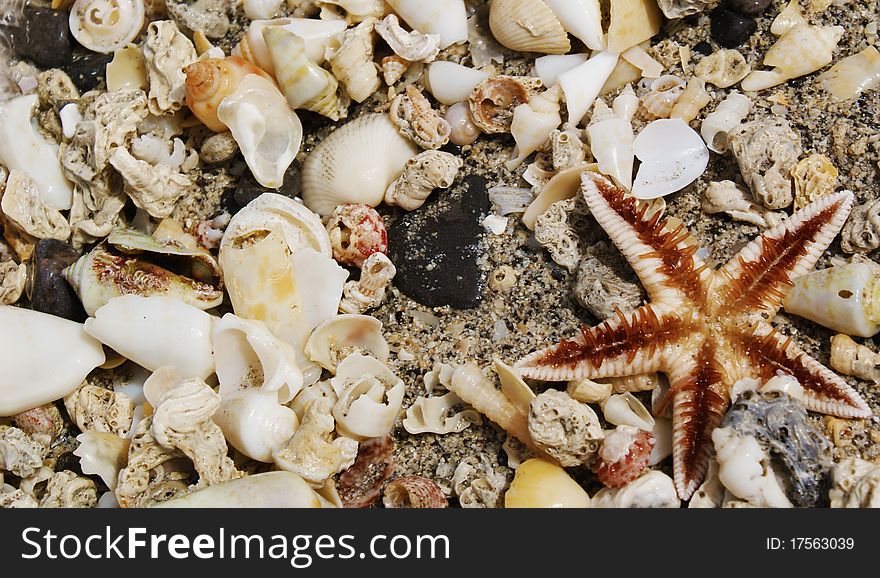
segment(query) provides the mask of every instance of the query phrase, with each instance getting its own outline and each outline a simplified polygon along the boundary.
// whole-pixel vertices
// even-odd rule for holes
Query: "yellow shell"
[[[489,22],[492,33],[498,42],[511,50],[552,54],[564,54],[570,51],[571,45],[568,36],[559,20],[547,4],[540,0],[494,0],[490,7]]]
[[[591,504],[590,498],[586,491],[579,485],[559,466],[545,459],[533,458],[523,463],[517,468],[515,477],[505,496],[505,508],[588,508]]]
[[[242,78],[248,74],[257,74],[271,81],[271,77],[261,69],[237,56],[230,56],[224,59],[211,58],[188,65],[184,70],[186,74],[186,103],[196,117],[209,128],[216,132],[222,132],[228,130],[227,126],[217,118],[217,110],[222,100],[234,92]]]
[[[661,13],[655,0],[610,0],[610,22],[607,34],[607,50],[619,53],[624,51],[651,38],[659,32],[662,19]]]

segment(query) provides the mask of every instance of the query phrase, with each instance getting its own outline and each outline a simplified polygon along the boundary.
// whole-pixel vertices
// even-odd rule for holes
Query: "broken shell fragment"
[[[493,35],[498,42],[511,50],[525,52],[534,52],[546,54],[564,54],[570,51],[571,45],[563,25],[546,3],[541,0],[493,0],[489,9],[489,24]]]
[[[654,429],[655,422],[654,418],[651,414],[639,400],[629,392],[613,395],[608,398],[602,405],[602,409],[605,420],[617,426],[627,425],[639,428],[644,431],[650,432]]]
[[[610,3],[610,19],[606,38],[608,51],[620,53],[653,37],[660,31],[660,26],[663,20],[662,14],[655,0],[615,0]]]
[[[408,62],[430,62],[434,60],[439,52],[441,39],[439,34],[423,34],[417,31],[407,31],[400,26],[396,15],[390,13],[380,22],[376,24],[375,30],[385,41],[394,52],[396,56]]]
[[[116,489],[119,472],[125,467],[130,443],[129,439],[120,437],[110,433],[104,432],[86,431],[76,437],[79,445],[72,453],[80,459],[80,468],[84,474],[93,474],[98,475],[111,491]]]
[[[603,86],[613,71],[619,59],[619,53],[606,50],[594,56],[582,64],[559,75],[557,81],[564,93],[568,114],[568,122],[575,127],[579,124],[593,105]]]
[[[514,479],[505,495],[504,502],[504,508],[591,508],[591,501],[587,492],[570,477],[561,467],[545,459],[533,458],[524,462],[517,468]]]
[[[387,232],[381,217],[375,209],[365,204],[346,204],[337,206],[333,211],[325,226],[332,248],[333,259],[341,263],[361,268],[365,260],[375,253],[386,253],[388,244]]]
[[[437,34],[441,37],[440,48],[444,49],[454,44],[468,40],[467,14],[464,0],[433,0],[429,2],[422,0],[387,0],[388,5],[412,28],[426,34]]]
[[[333,508],[331,504],[315,492],[301,477],[289,472],[279,471],[252,475],[205,487],[179,497],[154,505],[159,508]]]
[[[451,126],[438,112],[434,110],[426,97],[414,85],[408,85],[404,92],[395,97],[391,104],[389,112],[390,117],[401,133],[412,140],[424,149],[429,150],[439,149],[448,142],[451,131]]]
[[[561,123],[559,100],[561,88],[554,86],[546,91],[533,97],[526,103],[520,105],[515,108],[511,128],[511,132],[517,144],[510,159],[505,163],[509,171],[517,168],[529,155],[545,146],[549,142],[551,134]]]
[[[340,434],[359,441],[371,438],[379,438],[389,433],[401,408],[404,392],[404,383],[382,362],[374,358],[355,353],[346,357],[337,367],[336,374],[330,381],[339,398],[332,410],[333,415],[337,422],[337,430]]]
[[[841,60],[817,78],[820,85],[838,101],[848,101],[858,98],[864,91],[872,89],[880,84],[880,53],[875,46],[870,46],[862,51]]]
[[[645,109],[648,119],[669,118],[671,112],[685,88],[686,84],[681,78],[673,75],[664,75],[651,82],[649,91],[640,98],[641,106]]]
[[[243,0],[243,9],[247,18],[253,20],[266,19],[270,19],[275,17],[280,9],[284,0]]]
[[[794,186],[794,209],[798,210],[806,206],[820,197],[834,192],[838,181],[839,171],[827,156],[820,154],[812,154],[798,162],[791,170]]]
[[[669,115],[670,118],[681,118],[685,123],[689,123],[697,117],[702,109],[710,103],[712,99],[706,90],[704,81],[696,77],[692,77],[688,82],[686,89],[677,100]]]
[[[425,397],[418,397],[406,411],[402,424],[407,432],[411,434],[432,433],[440,435],[460,432],[466,429],[472,424],[478,424],[482,423],[480,416],[474,409],[466,409],[450,415],[450,411],[457,406],[462,405],[462,400],[454,393],[450,392],[444,395],[429,398]]]
[[[254,64],[269,74],[274,74],[274,66],[263,36],[264,27],[280,27],[293,33],[304,41],[306,54],[311,61],[318,65],[324,62],[326,49],[335,48],[338,44],[337,35],[347,28],[345,20],[320,20],[305,18],[279,18],[268,20],[255,20],[251,22],[245,34],[232,51],[232,54],[240,57]]]
[[[598,164],[598,170],[604,174],[609,175],[620,186],[627,189],[631,188],[634,159],[634,135],[630,120],[615,113],[600,98],[595,104],[593,113],[587,129],[592,153]]]
[[[408,476],[391,481],[384,489],[383,503],[386,508],[448,508],[448,502],[441,488],[432,480],[419,476]]]
[[[293,437],[299,424],[297,417],[293,410],[279,403],[278,392],[254,389],[247,389],[224,397],[212,419],[220,428],[229,444],[249,458],[266,463],[273,462],[273,453],[279,450]]]
[[[438,61],[430,64],[425,75],[426,88],[439,103],[450,105],[467,100],[470,95],[479,84],[491,76],[487,72],[446,61]]]
[[[149,84],[142,51],[136,46],[131,44],[115,51],[113,59],[106,67],[106,82],[108,91],[141,89],[145,91],[149,89]]]
[[[502,392],[524,415],[528,415],[530,409],[530,405],[536,395],[521,377],[519,370],[508,365],[497,358],[493,360],[492,370],[498,375]]]
[[[694,69],[695,76],[719,88],[727,88],[744,79],[749,73],[751,69],[745,58],[739,51],[731,49],[722,49],[701,60]]]
[[[485,133],[494,134],[510,132],[511,125],[515,108],[524,103],[528,103],[532,96],[532,92],[540,86],[540,80],[528,77],[517,77],[501,75],[487,79],[478,84],[469,97],[469,105],[475,124]]]
[[[108,54],[124,47],[138,35],[144,24],[145,10],[143,0],[76,0],[70,10],[69,23],[70,30],[77,42],[91,51]]]
[[[639,199],[652,199],[678,191],[689,185],[702,175],[708,166],[709,152],[700,136],[681,119],[662,119],[651,122],[634,140],[633,147],[635,155],[641,162],[632,190],[633,196]]]
[[[763,65],[775,68],[770,71],[753,71],[743,79],[741,86],[744,91],[760,91],[778,85],[788,80],[815,72],[830,63],[833,57],[833,53],[844,32],[843,26],[811,26],[799,23],[786,32],[770,49],[765,56]]]
[[[604,488],[593,496],[593,507],[602,508],[680,508],[681,502],[676,491],[672,478],[658,470],[649,470],[633,481],[619,488]]]
[[[402,174],[390,185],[385,194],[384,200],[387,205],[399,206],[405,210],[411,211],[421,207],[434,190],[440,188],[446,189],[452,186],[456,176],[463,165],[463,160],[459,157],[447,152],[432,150],[427,150],[408,160]]]
[[[543,0],[559,20],[567,32],[579,39],[591,50],[601,50],[605,48],[605,37],[602,27],[602,13],[599,0]]]
[[[349,355],[353,353],[367,354],[386,364],[389,356],[389,347],[382,334],[382,323],[373,316],[344,314],[330,318],[314,329],[305,346],[306,353],[312,361],[335,374],[339,364]]]
[[[359,103],[363,102],[379,88],[381,82],[379,77],[377,68],[373,61],[374,51],[373,28],[376,21],[372,18],[361,23],[356,27],[340,34],[340,47],[327,56],[334,76],[341,83],[352,100]]]
[[[880,383],[880,355],[863,345],[857,343],[848,336],[843,334],[837,334],[832,338],[831,345],[830,364],[832,368],[841,373],[876,383]]]

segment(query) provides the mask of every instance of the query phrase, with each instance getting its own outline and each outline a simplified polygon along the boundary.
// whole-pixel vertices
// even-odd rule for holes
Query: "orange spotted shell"
[[[224,132],[229,128],[218,119],[217,110],[222,100],[234,92],[243,77],[249,74],[257,74],[271,81],[273,80],[264,70],[238,56],[230,56],[223,59],[211,58],[188,65],[184,69],[186,76],[186,103],[196,117],[209,128],[216,132]]]

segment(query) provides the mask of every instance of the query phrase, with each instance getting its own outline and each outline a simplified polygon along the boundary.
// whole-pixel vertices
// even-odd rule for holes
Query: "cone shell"
[[[566,32],[562,24],[550,8],[541,0],[493,0],[490,7],[489,22],[492,33],[498,42],[511,50],[549,54],[564,54],[570,51],[571,45]]]
[[[256,74],[272,80],[263,70],[237,56],[231,56],[224,59],[211,58],[188,65],[184,70],[186,74],[186,103],[196,117],[209,128],[216,132],[222,132],[228,130],[227,126],[217,118],[217,110],[223,99],[233,93],[244,76],[248,74]]]

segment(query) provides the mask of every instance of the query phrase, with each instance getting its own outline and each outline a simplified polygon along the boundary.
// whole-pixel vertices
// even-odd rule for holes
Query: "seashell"
[[[12,416],[61,398],[75,390],[93,369],[104,363],[105,357],[100,343],[84,332],[82,325],[62,318],[21,308],[1,305],[0,312],[0,358],[5,376],[0,385],[0,416]],[[51,352],[53,363],[46,363],[45,351]],[[39,349],[33,346],[39,342]]]
[[[381,489],[394,471],[394,440],[390,434],[383,437],[367,440],[359,444],[355,463],[338,477],[338,494],[345,508],[367,508],[379,497]]]
[[[255,179],[266,188],[279,188],[283,183],[284,175],[300,148],[303,134],[303,129],[298,117],[289,107],[284,97],[269,79],[250,73],[242,79],[233,93],[224,98],[217,109],[218,119],[230,129]]]
[[[472,144],[478,139],[482,132],[476,125],[467,102],[457,102],[448,108],[444,118],[450,126],[450,142],[459,146],[464,146]]]
[[[655,443],[650,455],[648,463],[649,466],[657,465],[673,454],[673,432],[672,421],[670,418],[658,416],[655,420],[655,426],[652,432]]]
[[[535,75],[540,78],[544,86],[550,87],[554,85],[560,75],[586,62],[590,57],[590,53],[582,53],[580,54],[548,55],[537,58],[534,62]]]
[[[880,247],[880,199],[875,199],[859,205],[854,208],[841,233],[841,249],[846,253],[868,253]]]
[[[619,58],[618,52],[603,51],[580,65],[560,75],[557,80],[563,91],[567,106],[569,124],[576,126],[581,122],[596,100],[606,82],[615,68]]]
[[[660,26],[663,20],[661,12],[654,0],[614,0],[610,5],[610,18],[606,38],[606,48],[609,52],[620,53],[653,37],[660,31]]]
[[[184,71],[186,75],[186,104],[197,118],[210,129],[216,132],[222,132],[229,129],[218,117],[217,112],[222,101],[234,92],[243,78],[249,74],[257,74],[269,78],[264,71],[236,56],[231,56],[224,59],[208,59],[191,64],[185,67]]]
[[[681,118],[685,123],[689,123],[697,117],[702,109],[710,103],[712,99],[706,90],[704,81],[696,77],[693,77],[689,80],[686,88],[676,102],[669,115],[670,118]]]
[[[555,171],[561,171],[566,170],[571,167],[583,164],[586,159],[587,151],[585,146],[581,139],[582,132],[581,130],[571,127],[564,130],[553,130],[550,136],[551,158],[553,167]]]
[[[649,432],[653,430],[655,423],[653,416],[650,413],[638,399],[630,393],[626,393],[611,395],[602,405],[603,413],[606,421],[615,425],[629,425]]]
[[[419,476],[407,476],[394,480],[384,488],[383,505],[387,508],[448,508],[448,502],[441,488],[432,480]]]
[[[507,398],[516,406],[521,413],[528,415],[531,402],[536,396],[520,375],[519,370],[506,364],[496,357],[493,361],[492,369],[498,375],[502,391]]]
[[[634,140],[633,150],[641,162],[632,190],[633,196],[639,199],[652,199],[681,190],[701,176],[708,166],[709,152],[700,136],[680,118],[656,120],[648,124]]]
[[[225,54],[222,49],[213,45],[202,30],[198,30],[193,33],[193,37],[192,41],[197,54],[200,60],[203,60],[209,58],[225,58]]]
[[[338,262],[360,268],[366,259],[375,253],[386,253],[388,244],[386,229],[380,215],[372,207],[362,204],[337,205],[325,226],[333,248],[333,256]]]
[[[832,486],[829,492],[830,508],[875,508],[880,507],[880,493],[878,489],[880,485],[880,465],[855,457],[848,457],[835,465],[831,473],[831,480]]]
[[[604,403],[612,393],[612,384],[608,382],[597,382],[585,378],[583,379],[573,380],[568,382],[566,390],[569,396],[577,401],[584,403]]]
[[[741,86],[744,91],[758,91],[775,86],[794,78],[815,72],[830,63],[833,58],[833,52],[841,38],[845,29],[841,26],[810,26],[800,23],[787,31],[767,52],[763,62],[764,66],[774,67],[773,71],[753,71],[743,79]]]
[[[543,392],[530,401],[528,417],[528,430],[534,445],[540,450],[556,460],[564,467],[572,467],[588,464],[593,461],[604,435],[597,415],[588,405],[575,401],[566,393],[551,389]]]
[[[418,149],[416,145],[402,136],[386,114],[377,113],[363,115],[332,132],[309,154],[302,166],[302,197],[306,206],[321,215],[329,215],[337,205],[361,203],[376,206],[381,202],[389,185],[400,175],[409,159],[416,155]]]
[[[152,114],[158,116],[179,110],[184,103],[187,91],[185,67],[198,60],[195,48],[189,38],[181,32],[172,20],[150,22],[147,28],[147,36],[143,46],[143,54],[150,87],[148,97],[148,108]]]
[[[817,78],[818,83],[838,102],[855,100],[866,90],[870,90],[880,85],[880,52],[873,45],[859,52],[841,60]]]
[[[515,108],[511,128],[511,132],[516,142],[516,146],[511,159],[506,162],[507,170],[514,170],[532,153],[538,150],[549,142],[551,134],[561,123],[559,100],[561,90],[557,85],[533,97],[526,103],[520,105]]]
[[[604,439],[597,454],[597,458],[593,465],[593,469],[599,479],[606,487],[615,488],[623,486],[637,479],[646,468],[655,442],[651,433],[643,431],[631,426],[619,426],[610,433]]]
[[[715,445],[716,457],[719,465],[718,476],[725,488],[736,497],[747,501],[757,507],[792,507],[779,481],[776,477],[768,456],[754,436],[738,434],[732,427],[718,427],[712,433],[712,439]]]
[[[586,170],[598,170],[598,164],[581,164],[559,172],[543,185],[539,194],[528,206],[522,218],[523,222],[529,230],[534,230],[537,219],[555,203],[575,197],[580,189],[581,174]]]
[[[290,345],[275,337],[261,321],[244,319],[227,312],[214,326],[212,337],[217,377],[220,385],[218,392],[224,401],[243,391],[258,390],[262,392],[275,392],[277,403],[288,404],[303,387],[303,375],[296,363],[296,352]]]
[[[380,22],[376,24],[375,29],[396,55],[408,62],[432,62],[439,52],[441,40],[439,34],[422,34],[416,30],[408,32],[400,26],[396,15],[390,14]]]
[[[664,69],[663,65],[652,57],[645,49],[638,45],[632,47],[621,53],[621,59],[627,62],[641,71],[644,78],[649,79],[656,79],[660,77]]]
[[[136,45],[131,44],[114,52],[113,60],[106,67],[106,82],[108,91],[141,89],[145,91],[149,89],[149,84],[142,51]]]
[[[67,210],[71,208],[73,195],[73,186],[63,175],[58,157],[58,147],[47,142],[36,130],[31,120],[39,100],[36,94],[17,96],[0,104],[0,164],[9,171],[17,170],[33,179],[42,198],[47,206],[60,210]]]
[[[301,477],[287,471],[274,471],[251,475],[201,488],[173,499],[158,503],[152,506],[158,508],[329,508],[335,507],[314,491]]]
[[[587,129],[592,153],[597,162],[599,171],[610,176],[620,186],[627,189],[632,187],[632,175],[634,160],[634,138],[631,122],[625,118],[616,114],[601,100],[596,100],[594,111]]]
[[[267,26],[262,29],[266,46],[272,60],[275,77],[291,108],[310,110],[336,121],[347,114],[346,105],[340,102],[337,95],[338,83],[334,76],[310,60],[305,52],[305,44],[303,40],[285,28],[276,26]]]
[[[326,49],[338,46],[338,35],[346,29],[346,24],[344,20],[319,20],[303,18],[279,18],[270,20],[253,20],[241,40],[232,51],[232,54],[252,63],[270,74],[274,74],[274,66],[263,36],[263,28],[268,27],[279,27],[294,33],[304,41],[306,54],[311,61],[318,65],[324,62]]]
[[[771,392],[780,392],[785,394],[794,399],[804,402],[804,388],[794,377],[781,372],[766,381],[758,390],[760,393]]]
[[[61,123],[62,129],[62,135],[67,139],[72,139],[75,134],[77,124],[82,120],[82,116],[76,103],[69,103],[58,110],[58,117]]]
[[[336,372],[338,365],[350,354],[360,352],[368,355],[383,363],[387,363],[389,352],[388,344],[382,335],[382,322],[372,316],[344,314],[330,318],[314,329],[305,346],[305,351],[311,360],[332,373]]]
[[[173,211],[177,201],[192,192],[193,183],[190,177],[166,165],[152,165],[136,158],[123,146],[114,149],[109,159],[110,165],[122,176],[124,183],[124,191],[137,207],[147,212],[150,216],[158,218],[168,217]]]
[[[721,49],[701,60],[693,70],[696,77],[719,88],[727,88],[741,81],[750,73],[751,69],[745,58],[739,51],[731,49]]]
[[[863,345],[858,344],[848,336],[843,334],[836,334],[831,341],[830,366],[840,373],[857,377],[867,381],[872,381],[876,384],[880,382],[880,355]]]
[[[544,2],[553,12],[567,32],[579,39],[591,50],[603,50],[605,46],[605,37],[602,27],[602,12],[599,0],[544,0]]]
[[[751,110],[751,99],[735,91],[731,91],[728,95],[717,107],[713,112],[706,116],[701,125],[701,134],[709,150],[721,154],[727,151],[730,131],[744,120]]]
[[[686,85],[683,80],[673,75],[665,75],[653,81],[650,86],[650,91],[640,98],[642,107],[646,110],[648,119],[651,120],[659,118],[668,118],[678,99],[684,91]]]
[[[83,46],[91,51],[107,54],[124,47],[136,38],[143,26],[145,13],[143,0],[76,0],[70,10],[69,25],[72,35]]]
[[[784,219],[786,214],[780,211],[771,211],[765,207],[754,202],[749,194],[741,189],[733,181],[722,181],[718,182],[710,182],[703,195],[702,204],[703,211],[709,214],[724,212],[736,220],[750,223],[763,228],[773,227]]]
[[[787,120],[779,117],[771,116],[741,124],[729,132],[729,142],[743,178],[748,185],[756,201],[770,209],[782,209],[788,207],[794,201],[790,173],[802,153],[800,134],[792,128]]]
[[[315,0],[315,3],[321,8],[320,19],[344,19],[349,25],[362,22],[370,18],[381,19],[389,11],[386,6],[384,0]]]
[[[593,507],[600,508],[681,508],[681,502],[676,492],[673,480],[666,474],[658,470],[650,470],[635,480],[619,488],[604,488],[595,494],[593,498]]]
[[[328,58],[333,74],[344,87],[351,99],[358,103],[363,102],[378,89],[381,83],[376,66],[373,62],[374,49],[373,42],[373,28],[375,24],[375,19],[370,19],[343,33],[340,37],[341,44]]]
[[[793,179],[795,197],[794,202],[795,209],[799,210],[822,196],[833,193],[836,188],[839,174],[838,169],[834,166],[829,158],[822,154],[814,153],[798,162],[791,170],[791,175]]]
[[[274,18],[278,13],[284,0],[243,0],[243,6],[244,12],[248,19],[253,20],[264,20]]]
[[[785,8],[781,10],[771,24],[771,33],[775,36],[780,37],[797,25],[806,25],[808,23],[802,11],[798,0],[791,0]]]
[[[384,197],[386,204],[399,206],[404,209],[410,211],[419,208],[436,188],[448,188],[452,185],[459,170],[463,165],[462,158],[442,151],[427,150],[408,160],[401,176],[390,185]]]
[[[440,48],[445,49],[453,44],[465,42],[468,38],[467,15],[464,0],[432,0],[428,2],[421,0],[387,0],[387,4],[413,29],[426,34],[440,34]]]
[[[206,378],[214,372],[211,334],[214,317],[173,297],[125,295],[114,298],[96,311],[95,316],[86,321],[84,328],[87,333],[139,365],[152,371],[165,366],[174,366],[183,377]]]
[[[412,140],[422,148],[428,150],[438,149],[448,142],[451,131],[451,126],[439,113],[432,108],[430,103],[424,95],[413,85],[407,85],[404,93],[396,96],[392,102],[389,111],[390,117],[401,133]]]
[[[449,106],[467,99],[479,84],[490,77],[489,73],[477,69],[471,68],[447,61],[438,61],[430,64],[425,75],[425,82],[426,88],[438,102]]]
[[[332,413],[337,422],[337,431],[342,435],[360,441],[370,438],[379,438],[389,433],[401,408],[404,392],[404,383],[383,363],[375,358],[354,353],[345,358],[336,368],[336,375],[330,381],[339,399],[333,407]]]
[[[493,35],[500,44],[514,51],[543,53],[548,54],[565,54],[570,51],[571,45],[563,25],[546,3],[541,0],[493,0],[489,9],[489,24]]]
[[[212,419],[220,428],[229,444],[249,458],[260,462],[269,463],[273,461],[273,453],[281,449],[293,436],[299,424],[296,414],[289,408],[280,404],[277,392],[254,389],[247,389],[224,397]]]
[[[130,443],[129,439],[122,438],[111,433],[104,432],[86,431],[75,437],[79,445],[72,453],[79,458],[81,472],[88,475],[98,475],[111,491],[116,489],[119,473],[126,465]]]
[[[631,84],[627,84],[621,91],[619,95],[612,101],[612,109],[615,115],[626,120],[631,122],[634,117],[640,103],[640,99],[636,95]]]
[[[410,66],[410,62],[396,55],[384,57],[381,62],[382,73],[384,82],[390,87],[394,84],[406,73]]]
[[[34,180],[27,175],[17,170],[11,169],[7,178],[0,205],[6,228],[13,228],[37,239],[44,239],[53,238],[64,242],[70,237],[71,229],[64,215],[59,211],[47,205],[42,198]]]
[[[864,337],[871,337],[880,331],[880,275],[866,263],[853,263],[808,273],[793,280],[793,286],[788,291],[783,302],[786,312],[793,313],[829,328],[848,335]]]
[[[539,79],[527,77],[517,77],[501,75],[487,79],[478,84],[469,97],[469,106],[475,123],[483,132],[491,134],[510,132],[514,109],[521,104],[528,103],[534,91],[541,85]]]
[[[411,434],[431,433],[441,435],[460,432],[466,429],[472,424],[482,424],[480,416],[475,410],[467,409],[453,414],[449,414],[454,407],[462,405],[462,400],[455,394],[450,392],[444,395],[428,398],[419,396],[406,411],[406,416],[402,423],[406,431]]]
[[[591,500],[587,492],[568,475],[565,470],[554,463],[545,459],[533,458],[522,463],[516,470],[516,474],[504,498],[504,508],[591,508]]]
[[[343,291],[343,298],[339,306],[339,311],[343,313],[360,314],[377,307],[382,303],[386,290],[396,273],[396,269],[390,259],[383,253],[375,252],[362,263],[360,280],[347,282]]]

